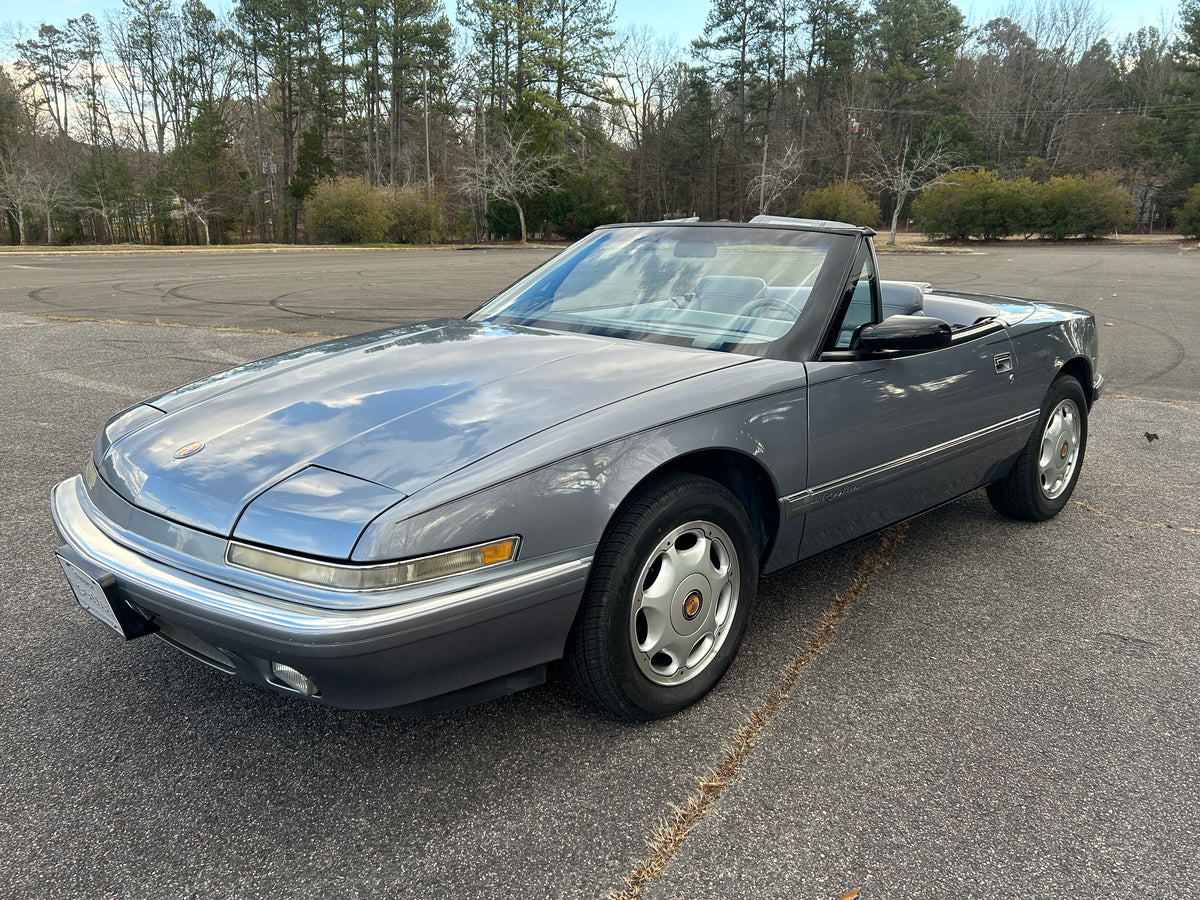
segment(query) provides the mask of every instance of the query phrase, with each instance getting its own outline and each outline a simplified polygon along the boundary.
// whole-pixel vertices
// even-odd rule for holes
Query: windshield
[[[656,225],[616,228],[597,232],[507,289],[470,317],[474,319],[569,330],[723,350],[775,341],[793,327],[828,256],[831,234],[784,229],[707,226]]]

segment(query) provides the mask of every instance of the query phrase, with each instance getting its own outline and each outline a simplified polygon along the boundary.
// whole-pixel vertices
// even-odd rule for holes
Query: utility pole
[[[769,134],[764,137],[763,155],[760,179],[759,202],[759,214],[764,216],[766,212],[765,195],[765,184],[768,152]]]
[[[859,123],[854,117],[849,118],[849,126],[847,136],[844,182],[848,182],[849,178],[850,164],[852,144],[852,137],[858,133]]]

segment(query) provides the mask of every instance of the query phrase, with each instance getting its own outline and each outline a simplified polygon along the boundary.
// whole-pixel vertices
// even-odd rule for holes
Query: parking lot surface
[[[1021,525],[998,518],[981,492],[765,580],[739,660],[707,700],[668,720],[634,728],[596,717],[558,677],[531,691],[460,711],[411,720],[326,709],[231,680],[152,640],[123,644],[77,607],[51,554],[57,543],[46,503],[51,485],[83,468],[94,432],[110,414],[144,397],[232,365],[329,336],[465,312],[551,254],[552,250],[5,254],[0,257],[0,464],[8,475],[1,503],[0,719],[5,751],[0,767],[0,897],[604,897],[632,889],[652,898],[863,898],[1200,895],[1200,451],[1200,306],[1193,288],[1200,254],[1190,248],[1079,246],[883,256],[883,276],[1077,304],[1097,312],[1108,395],[1093,410],[1087,457],[1072,504],[1051,523]]]

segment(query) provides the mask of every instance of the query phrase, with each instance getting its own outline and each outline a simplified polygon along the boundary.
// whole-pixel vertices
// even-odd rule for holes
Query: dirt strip
[[[687,839],[693,828],[710,812],[740,771],[765,730],[778,713],[798,680],[804,666],[821,650],[833,641],[853,602],[887,564],[902,544],[908,527],[906,523],[891,527],[883,533],[879,545],[863,562],[849,588],[835,595],[823,614],[820,626],[805,645],[784,665],[779,682],[762,704],[751,712],[731,737],[727,756],[717,767],[698,777],[695,791],[674,809],[673,815],[662,819],[648,843],[646,857],[626,875],[624,888],[611,895],[611,900],[632,900],[643,895],[645,888],[662,878],[671,859]]]

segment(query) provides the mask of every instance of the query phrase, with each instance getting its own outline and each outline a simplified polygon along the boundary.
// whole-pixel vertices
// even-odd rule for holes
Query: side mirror
[[[947,322],[934,317],[905,315],[894,315],[878,323],[863,327],[858,336],[857,347],[870,352],[898,351],[907,352],[922,352],[944,348],[951,343],[952,329]]]

